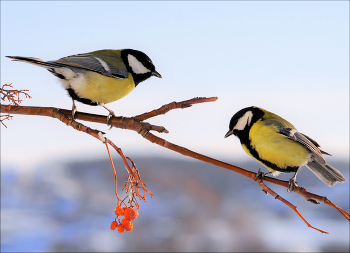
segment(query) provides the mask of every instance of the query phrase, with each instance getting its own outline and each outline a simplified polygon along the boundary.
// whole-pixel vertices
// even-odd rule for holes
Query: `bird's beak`
[[[229,130],[224,137],[225,138],[226,138],[232,135],[233,134],[233,130]]]
[[[162,77],[157,71],[153,71],[152,74],[152,75],[157,77],[162,78]]]

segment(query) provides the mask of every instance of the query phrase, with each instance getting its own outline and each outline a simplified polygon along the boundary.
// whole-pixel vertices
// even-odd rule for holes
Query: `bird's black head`
[[[136,86],[141,82],[147,79],[152,76],[155,76],[160,78],[162,77],[155,69],[155,67],[150,58],[144,53],[140,51],[131,49],[125,49],[121,51],[121,55],[122,59],[126,66],[128,70],[132,75],[134,79],[135,85]]]
[[[264,111],[257,107],[253,106],[242,109],[235,114],[233,116],[230,121],[229,127],[229,131],[226,133],[225,138],[231,136],[232,134],[236,136],[241,139],[248,136],[249,135],[249,131],[253,124],[257,121],[262,117],[264,116]]]

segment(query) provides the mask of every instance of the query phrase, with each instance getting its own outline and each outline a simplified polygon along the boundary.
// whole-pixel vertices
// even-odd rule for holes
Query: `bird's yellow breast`
[[[302,165],[309,160],[310,156],[310,152],[306,148],[300,144],[278,133],[278,128],[273,125],[266,125],[266,122],[259,120],[251,127],[249,134],[250,143],[252,148],[256,150],[260,158],[264,160],[274,164],[281,169],[285,168],[289,166],[293,167],[297,166],[298,167]],[[252,156],[247,148],[242,144],[244,150],[251,156]],[[267,168],[270,170],[272,168]]]
[[[105,76],[92,71],[84,72],[84,75],[70,84],[71,86],[79,97],[89,99],[93,102],[102,103],[109,103],[120,99],[127,95],[135,88],[135,84],[132,76],[129,72],[129,77],[125,79],[119,79]]]

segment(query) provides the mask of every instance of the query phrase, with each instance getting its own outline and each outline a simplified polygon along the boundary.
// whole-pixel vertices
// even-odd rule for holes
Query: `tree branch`
[[[180,102],[172,102],[157,109],[131,118],[125,117],[111,117],[110,124],[114,127],[136,131],[138,133],[143,137],[151,142],[186,156],[230,170],[245,176],[253,180],[259,184],[265,192],[269,192],[273,196],[292,208],[304,221],[309,226],[321,232],[326,233],[310,225],[301,215],[295,206],[282,198],[269,188],[261,181],[256,180],[256,173],[203,155],[190,150],[167,141],[157,136],[153,135],[150,131],[156,131],[160,133],[169,133],[164,127],[152,125],[143,121],[152,117],[167,113],[171,110],[179,108],[186,108],[190,107],[194,104],[206,102],[216,101],[218,97],[212,97],[210,98],[196,98]],[[64,114],[68,117],[71,117],[71,111],[68,110],[45,107],[6,106],[8,107],[1,107],[1,113],[48,116],[56,117],[56,110]],[[308,192],[303,187],[296,186],[293,191],[299,194],[314,204],[318,204],[321,202],[336,209],[350,222],[350,216],[348,212],[331,202],[327,197],[321,196]],[[106,116],[76,112],[75,116],[76,119],[98,123],[106,124]],[[269,177],[264,177],[264,181],[279,185],[288,188],[288,181],[285,181]],[[94,138],[96,133],[93,133]]]

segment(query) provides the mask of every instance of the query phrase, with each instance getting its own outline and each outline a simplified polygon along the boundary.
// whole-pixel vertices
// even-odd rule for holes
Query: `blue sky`
[[[174,2],[66,1],[1,1],[1,84],[12,83],[16,89],[29,89],[33,99],[23,101],[23,105],[56,107],[71,109],[71,100],[53,75],[44,69],[24,63],[12,62],[5,55],[33,56],[47,60],[53,60],[69,55],[103,49],[133,48],[145,52],[153,61],[163,79],[153,78],[142,83],[126,97],[108,105],[117,115],[132,116],[157,108],[166,103],[184,100],[200,96],[219,96],[218,101],[168,113],[147,122],[166,127],[171,133],[158,135],[172,142],[209,156],[231,162],[249,158],[241,148],[237,138],[223,138],[228,129],[229,120],[235,112],[247,106],[256,105],[280,115],[291,122],[302,132],[319,142],[324,150],[332,154],[328,161],[339,158],[348,160],[349,148],[349,1],[280,1],[258,2],[228,1],[220,2],[178,1]],[[13,120],[7,123],[8,128],[1,127],[1,165],[19,165],[24,169],[29,169],[42,162],[88,159],[107,156],[104,146],[93,138],[78,132],[51,118],[16,115]],[[107,136],[128,155],[159,155],[177,158],[181,156],[149,142],[134,132],[120,129],[107,130],[107,126],[85,123],[90,126],[108,132]],[[78,111],[106,114],[104,108],[90,107],[77,103]]]

